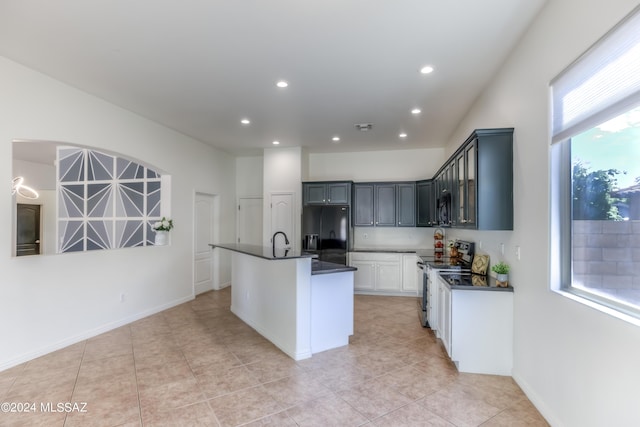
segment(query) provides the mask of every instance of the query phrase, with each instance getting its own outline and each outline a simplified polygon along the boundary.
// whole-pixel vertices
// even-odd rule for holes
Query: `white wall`
[[[246,157],[239,157],[235,159],[236,169],[236,195],[239,197],[250,197],[263,196],[263,156],[248,156]]]
[[[379,181],[418,180],[431,178],[446,159],[444,148],[435,149],[399,150],[335,153],[310,153],[308,160],[308,181],[314,181],[332,180]]]
[[[568,299],[550,291],[549,274],[549,159],[549,108],[548,85],[550,80],[579,56],[638,4],[637,0],[551,0],[514,50],[491,85],[477,101],[450,141],[447,153],[452,152],[476,127],[515,127],[514,177],[515,223],[513,232],[468,232],[459,234],[483,243],[483,247],[495,259],[505,258],[512,265],[511,282],[515,288],[514,363],[513,376],[553,426],[640,426],[638,403],[640,384],[640,328]],[[517,261],[514,251],[516,244],[522,247],[522,259]],[[497,249],[501,241],[507,246],[504,258]]]
[[[263,176],[263,195],[264,199],[263,204],[263,243],[266,247],[271,245],[271,219],[270,198],[273,193],[293,193],[293,198],[294,214],[293,235],[289,235],[288,237],[294,250],[300,247],[299,237],[301,234],[301,211],[302,199],[301,195],[302,189],[302,151],[301,147],[284,148],[264,149]]]
[[[0,240],[0,268],[3,276],[0,286],[0,325],[11,325],[3,330],[0,346],[0,370],[173,305],[193,298],[193,200],[195,191],[220,195],[220,241],[232,241],[234,235],[235,175],[233,158],[206,145],[0,57],[0,115],[3,123],[0,130],[0,175],[7,184],[12,177],[11,144],[14,139],[47,140],[85,145],[115,152],[146,162],[170,174],[172,178],[171,213],[175,223],[170,246],[135,248],[67,254],[11,258],[12,224],[12,199],[7,185],[4,197],[0,197]],[[219,276],[229,276],[229,271],[218,271]],[[229,277],[220,277],[219,283],[229,282]],[[125,294],[125,302],[120,302],[120,293]]]

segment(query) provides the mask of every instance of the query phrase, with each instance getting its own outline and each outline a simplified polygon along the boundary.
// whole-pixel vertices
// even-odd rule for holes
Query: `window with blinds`
[[[550,87],[552,111],[551,160],[551,283],[553,288],[599,309],[640,324],[640,6],[614,28],[551,82]]]

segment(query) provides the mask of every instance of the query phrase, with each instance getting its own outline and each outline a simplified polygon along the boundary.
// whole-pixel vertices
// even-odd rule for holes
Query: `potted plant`
[[[153,224],[152,228],[156,234],[155,233],[154,245],[166,245],[168,240],[168,233],[173,227],[173,223],[172,219],[169,219],[163,216],[162,219],[158,221]]]
[[[508,286],[508,274],[510,269],[509,265],[503,262],[498,262],[491,267],[491,270],[496,273],[497,286],[504,287]]]

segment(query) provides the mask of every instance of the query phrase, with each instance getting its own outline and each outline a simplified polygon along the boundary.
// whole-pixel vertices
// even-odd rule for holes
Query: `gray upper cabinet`
[[[513,230],[513,128],[499,128],[497,129],[476,129],[438,171],[434,179],[434,195],[439,226],[450,226],[456,228],[468,228],[482,230]],[[420,225],[420,211],[418,221]]]
[[[416,210],[415,182],[399,183],[358,183],[353,185],[353,226],[371,226],[390,227],[399,226],[414,227]]]
[[[450,159],[438,172],[435,179],[434,198],[436,208],[436,218],[434,225],[449,227],[450,226],[455,226],[454,217],[452,211],[452,202],[454,198],[455,190],[454,180],[455,172],[455,161]]]
[[[327,204],[350,204],[351,188],[351,182],[344,182],[342,183],[333,183],[327,184]]]
[[[416,226],[421,227],[429,227],[437,225],[435,202],[435,193],[434,189],[435,185],[434,180],[425,180],[416,182]]]
[[[490,129],[476,130],[466,142],[463,148],[468,165],[466,183],[468,194],[466,212],[466,225],[479,230],[513,230],[513,128],[504,128],[502,129]],[[472,159],[475,155],[475,165]]]
[[[351,189],[351,182],[305,182],[303,185],[303,205],[319,205],[328,204],[349,205],[350,203]]]
[[[375,226],[396,226],[396,184],[375,184],[375,197],[374,201],[375,209]]]
[[[374,184],[354,184],[353,189],[353,197],[354,201],[352,210],[353,214],[353,226],[374,226]]]
[[[503,128],[499,129],[483,129],[474,131],[461,147],[456,152],[453,157],[455,165],[454,194],[454,226],[458,228],[469,228],[481,230],[513,230],[513,128]]]
[[[416,227],[416,186],[415,182],[410,182],[408,183],[400,183],[396,184],[397,195],[396,200],[396,205],[397,226],[406,227]]]

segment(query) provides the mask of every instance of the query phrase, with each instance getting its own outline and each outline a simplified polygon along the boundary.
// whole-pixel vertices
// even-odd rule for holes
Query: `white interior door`
[[[296,248],[295,244],[296,240],[294,224],[294,197],[293,193],[275,193],[271,195],[271,227],[270,242],[274,233],[278,231],[283,231],[287,236],[289,240],[291,248]],[[278,236],[276,240],[276,247],[281,248],[285,247],[285,242],[283,236]]]
[[[238,226],[238,243],[258,245],[262,247],[263,225],[263,199],[256,197],[247,197],[245,198],[239,198],[238,205],[238,218],[237,222]]]
[[[214,242],[214,196],[208,194],[196,193],[194,205],[194,222],[195,226],[194,233],[194,290],[196,295],[213,289],[214,282],[213,278],[214,268],[213,252],[209,244]]]

